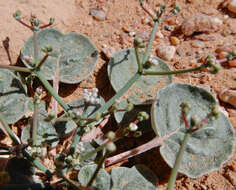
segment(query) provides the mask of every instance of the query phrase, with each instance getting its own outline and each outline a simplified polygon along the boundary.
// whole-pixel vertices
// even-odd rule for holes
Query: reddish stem
[[[20,23],[26,27],[32,30],[33,28],[33,27],[20,20],[19,21]]]
[[[47,28],[47,27],[51,26],[50,22],[49,24],[45,24],[45,25],[38,27],[41,29]]]
[[[178,131],[179,129],[178,127],[177,129],[169,134],[159,138],[160,137],[157,137],[148,142],[147,143],[135,148],[117,155],[106,159],[105,164],[107,166],[117,163],[132,157],[147,151],[151,149],[159,146],[162,145],[163,142]]]
[[[189,124],[186,118],[186,114],[185,116],[183,113],[182,118],[185,124],[186,128],[189,128]]]
[[[143,6],[141,6],[144,11],[152,18],[154,18],[153,14],[146,8]]]

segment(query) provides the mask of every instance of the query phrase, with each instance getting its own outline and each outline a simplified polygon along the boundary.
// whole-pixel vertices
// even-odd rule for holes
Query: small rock
[[[129,32],[129,34],[127,34],[131,37],[134,37],[136,34],[136,32]]]
[[[228,9],[229,10],[234,13],[236,13],[236,0],[231,0],[231,2],[229,3],[227,7]]]
[[[160,30],[158,30],[156,34],[156,37],[160,38],[164,38],[164,36]]]
[[[108,46],[104,44],[102,48],[102,52],[108,60],[109,59],[110,59],[115,52],[116,51],[115,48],[114,48],[110,46]]]
[[[182,56],[183,52],[182,54],[182,49],[181,48],[177,48],[176,51],[176,53],[180,56]]]
[[[216,34],[198,34],[200,35],[195,35],[194,38],[195,39],[203,41],[213,41],[217,39],[218,38],[214,35]]]
[[[226,89],[224,89],[219,95],[220,100],[224,102],[228,103],[232,105],[236,108],[236,90]]]
[[[225,175],[225,176],[231,183],[235,188],[236,185],[236,172],[235,172],[228,170]]]
[[[170,38],[171,44],[176,46],[180,44],[180,40],[176,37],[172,36]]]
[[[236,59],[230,61],[228,61],[228,65],[231,67],[236,67]]]
[[[141,21],[142,24],[147,24],[151,21],[146,17],[143,17]]]
[[[164,27],[165,30],[170,32],[174,30],[174,27],[172,26],[167,25],[165,26]]]
[[[157,55],[161,58],[165,60],[170,61],[174,56],[176,49],[174,46],[160,45],[156,50]]]
[[[204,42],[202,42],[198,40],[193,40],[195,41],[192,41],[191,45],[196,48],[204,48],[205,46]]]
[[[91,9],[93,10],[90,10],[90,15],[92,15],[94,19],[98,20],[99,21],[104,21],[106,19],[106,15],[105,15],[104,11],[95,9]]]
[[[195,32],[213,32],[218,31],[221,26],[223,22],[219,18],[205,15],[203,14],[196,14],[191,17],[186,19],[182,24],[181,29],[184,35],[189,36],[193,34]]]

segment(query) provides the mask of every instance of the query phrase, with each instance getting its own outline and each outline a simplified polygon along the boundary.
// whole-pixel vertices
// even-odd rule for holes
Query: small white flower
[[[95,104],[99,104],[100,103],[100,99],[98,98],[95,99]]]
[[[138,126],[134,123],[130,123],[129,126],[129,130],[133,132],[137,130],[138,128]]]
[[[86,94],[88,93],[88,89],[85,89],[83,90],[85,95]]]
[[[96,99],[93,97],[90,98],[90,103],[95,104]]]
[[[98,89],[97,88],[93,88],[92,91],[94,93],[98,93]]]

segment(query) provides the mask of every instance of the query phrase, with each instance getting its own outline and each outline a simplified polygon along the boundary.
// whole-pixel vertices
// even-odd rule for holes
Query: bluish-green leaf
[[[117,93],[138,70],[138,66],[136,60],[134,49],[125,49],[120,51],[116,52],[110,60],[108,66],[108,73],[111,84],[114,89]],[[136,104],[150,103],[154,98],[155,100],[156,91],[162,87],[172,82],[172,76],[146,76],[141,76],[125,94],[124,97],[128,99],[131,103]],[[170,71],[169,67],[164,61],[156,57],[152,58],[159,62],[159,63],[150,67],[147,71]],[[140,53],[140,60],[142,57],[144,53]]]
[[[157,94],[157,99],[152,106],[152,126],[157,135],[161,137],[170,133],[180,127],[179,131],[164,142],[160,149],[161,154],[170,167],[173,167],[176,157],[183,140],[186,130],[184,123],[181,119],[181,108],[180,106],[182,102],[188,102],[191,107],[188,117],[195,115],[198,115],[200,119],[204,119],[211,111],[212,107],[217,103],[213,95],[204,89],[191,85],[178,83],[174,83],[160,90]],[[234,148],[234,141],[235,141],[233,128],[227,117],[221,113],[220,118],[207,124],[202,128],[192,134],[187,144],[179,171],[187,175],[187,176],[195,178],[220,168],[222,164],[228,160],[232,156]]]
[[[53,51],[50,55],[41,68],[41,72],[47,80],[52,80],[54,76],[56,69],[56,64],[59,59],[60,71],[59,80],[65,83],[74,84],[79,82],[87,78],[91,74],[95,67],[98,57],[98,51],[92,43],[86,36],[78,34],[73,32],[64,35],[58,30],[49,28],[41,30],[37,34],[38,38],[39,56],[39,60],[43,59],[44,53],[40,49],[45,46],[52,45]],[[33,56],[34,52],[33,45],[33,37],[30,37],[25,44],[21,51],[21,58],[24,63],[27,67],[32,67],[24,61],[24,56]]]

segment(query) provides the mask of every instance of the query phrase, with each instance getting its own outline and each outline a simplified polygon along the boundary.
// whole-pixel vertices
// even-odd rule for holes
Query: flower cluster
[[[100,102],[100,100],[98,96],[98,90],[97,88],[93,88],[91,93],[90,91],[87,90],[89,89],[84,89],[84,98],[86,103],[97,104],[101,103]]]

